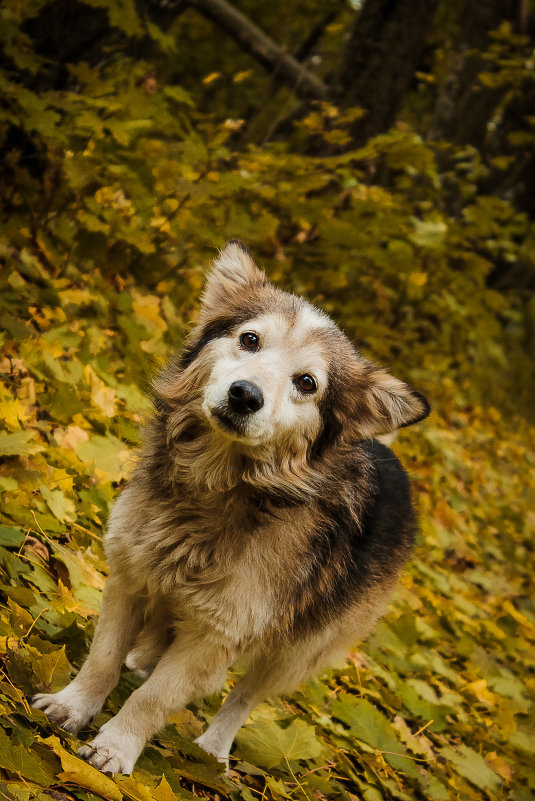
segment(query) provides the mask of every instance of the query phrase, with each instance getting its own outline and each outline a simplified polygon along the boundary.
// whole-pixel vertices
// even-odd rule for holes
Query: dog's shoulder
[[[329,525],[336,530],[348,565],[354,565],[354,579],[364,585],[377,576],[387,576],[396,573],[408,556],[413,544],[417,525],[408,475],[395,455],[388,447],[375,440],[364,440],[354,445],[346,459],[343,479],[337,505],[330,504],[328,510]]]
[[[416,527],[416,518],[413,506],[409,477],[393,451],[382,443],[371,439],[357,442],[338,453],[339,458],[331,461],[330,468],[318,500],[319,513],[317,518],[316,535],[329,541],[329,554],[333,543],[338,543],[355,562],[362,564],[369,558],[373,562],[381,559],[387,566],[394,557],[405,558],[413,540]]]
[[[413,506],[409,476],[392,450],[377,440],[364,440],[354,447],[359,451],[359,464],[363,455],[367,466],[367,480],[368,488],[366,504],[363,510],[360,537],[365,540],[370,540],[375,545],[390,548],[398,552],[403,552],[412,545],[416,526],[416,518]]]
[[[360,442],[357,447],[366,457],[372,467],[372,472],[376,486],[375,503],[381,505],[391,500],[403,503],[409,502],[411,496],[409,479],[407,473],[392,450],[378,440],[371,439]]]
[[[333,625],[347,610],[360,608],[375,593],[387,595],[412,546],[416,527],[408,477],[400,462],[390,449],[377,441],[365,440],[346,447],[331,460],[324,487],[317,500],[314,526],[309,535],[307,553],[303,555],[305,580],[295,587],[293,604],[294,612],[294,630],[300,637],[324,626]]]

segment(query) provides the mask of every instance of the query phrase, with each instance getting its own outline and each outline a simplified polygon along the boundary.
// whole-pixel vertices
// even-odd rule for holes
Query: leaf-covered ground
[[[133,0],[87,0],[86,7],[107,8],[111,32],[93,60],[80,55],[60,65],[37,47],[49,3],[6,0],[1,4],[0,203],[0,650],[0,799],[157,799],[205,797],[257,800],[503,799],[521,801],[535,797],[535,609],[533,589],[535,431],[524,416],[534,387],[535,313],[535,224],[509,190],[533,152],[532,116],[509,136],[491,119],[486,127],[497,133],[487,151],[432,139],[426,129],[433,87],[443,84],[459,32],[446,2],[429,50],[436,54],[432,75],[420,74],[400,124],[356,149],[349,130],[362,111],[322,103],[305,107],[226,42],[214,47],[207,28],[185,14],[167,33],[151,23]],[[262,704],[238,736],[230,778],[191,742],[219,707],[219,695],[178,714],[147,748],[131,777],[105,777],[77,757],[77,741],[28,707],[33,692],[61,689],[80,666],[91,638],[106,573],[101,540],[111,503],[128,474],[142,419],[149,411],[150,377],[188,330],[208,260],[226,240],[237,236],[245,240],[276,282],[321,303],[369,355],[428,394],[435,412],[424,424],[401,434],[395,448],[412,475],[420,507],[421,536],[385,619],[348,660],[291,695]],[[496,34],[485,80],[514,96],[525,96],[533,78],[532,46],[504,25]],[[86,740],[121,704],[139,680],[125,670],[101,715],[79,739]],[[292,5],[292,26],[300,42],[310,4],[318,19],[325,11],[320,1]],[[329,25],[325,70],[334,68],[345,31]],[[243,3],[274,22],[282,28],[279,5]]]
[[[116,275],[104,279],[97,271],[51,278],[39,253],[10,251],[2,279],[0,480],[3,502],[0,523],[0,589],[5,602],[0,611],[0,772],[0,797],[11,799],[122,799],[167,801],[197,797],[252,799],[458,799],[481,798],[525,800],[534,797],[535,606],[532,599],[535,437],[533,427],[494,408],[454,403],[444,373],[426,382],[436,410],[424,425],[401,435],[395,448],[413,477],[420,510],[421,536],[387,614],[365,645],[357,645],[349,660],[285,698],[262,703],[238,737],[229,778],[192,741],[218,708],[220,697],[207,699],[178,714],[149,744],[131,777],[102,775],[76,756],[78,742],[28,706],[32,692],[61,689],[81,664],[92,633],[106,573],[102,547],[103,529],[111,504],[128,472],[143,415],[148,411],[149,376],[187,328],[189,306],[169,299],[172,282],[183,282],[182,296],[194,297],[202,281],[202,267],[167,279],[148,290]],[[117,710],[139,680],[126,670],[100,716],[79,738],[84,741]]]

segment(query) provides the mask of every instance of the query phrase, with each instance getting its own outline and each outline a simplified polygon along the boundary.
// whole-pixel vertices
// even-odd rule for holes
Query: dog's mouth
[[[237,420],[224,413],[223,411],[217,410],[211,410],[212,418],[220,428],[227,433],[231,434],[244,435],[244,426]]]
[[[249,422],[247,417],[235,414],[226,407],[217,407],[209,410],[209,419],[213,427],[223,432],[234,440],[249,445],[257,445],[262,438],[255,435],[249,429]]]

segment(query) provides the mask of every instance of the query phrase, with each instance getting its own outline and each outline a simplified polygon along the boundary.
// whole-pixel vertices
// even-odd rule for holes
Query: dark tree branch
[[[299,48],[296,54],[296,59],[300,62],[304,62],[311,54],[316,45],[323,35],[327,26],[332,23],[339,13],[341,6],[343,9],[343,3],[340,3],[340,7],[333,8],[328,12],[324,18],[315,25]]]
[[[298,95],[316,99],[326,99],[329,93],[328,87],[318,78],[310,72],[292,56],[286,52],[244,15],[225,0],[190,0],[190,5],[194,7],[202,14],[213,21],[234,39],[241,47],[255,58],[267,69],[276,71],[277,76],[287,81]]]
[[[357,144],[364,143],[369,137],[387,130],[394,122],[425,51],[427,35],[431,27],[438,5],[437,0],[367,0],[357,15],[342,57],[336,88],[340,102],[346,107],[361,106],[367,113],[352,126],[352,134]]]

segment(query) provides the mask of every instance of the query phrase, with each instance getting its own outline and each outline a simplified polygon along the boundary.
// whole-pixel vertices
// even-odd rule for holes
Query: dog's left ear
[[[377,368],[368,372],[363,390],[359,395],[357,414],[357,423],[360,434],[365,438],[393,432],[400,428],[415,424],[426,418],[430,412],[430,406],[426,398],[415,389],[390,375],[384,370]]]
[[[220,253],[207,276],[205,287],[202,296],[202,305],[210,309],[219,308],[234,295],[251,288],[265,285],[268,281],[267,277],[255,264],[247,247],[240,240],[230,240]]]

